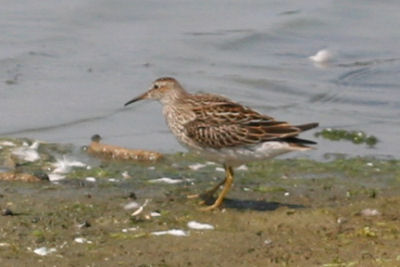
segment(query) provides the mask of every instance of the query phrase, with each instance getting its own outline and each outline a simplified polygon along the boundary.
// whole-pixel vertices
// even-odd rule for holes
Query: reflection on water
[[[71,1],[60,3],[46,0],[39,6],[29,1],[3,3],[0,13],[2,36],[0,43],[0,136],[23,136],[56,142],[86,144],[94,133],[99,133],[110,143],[137,148],[144,148],[172,152],[182,149],[167,130],[158,103],[140,103],[128,109],[122,108],[123,103],[147,89],[154,78],[167,75],[175,76],[190,92],[205,91],[224,95],[277,118],[297,124],[319,120],[321,128],[329,127],[363,131],[379,138],[381,142],[373,149],[346,143],[334,143],[319,139],[319,149],[310,156],[317,157],[324,153],[374,154],[400,156],[398,132],[400,111],[400,68],[398,46],[400,39],[398,14],[400,10],[400,3],[394,1],[382,3],[376,2],[353,1],[339,4],[329,1],[253,1],[249,2],[169,1],[112,1]],[[332,62],[317,66],[308,58],[324,48],[334,51]],[[312,139],[313,131],[303,137]]]

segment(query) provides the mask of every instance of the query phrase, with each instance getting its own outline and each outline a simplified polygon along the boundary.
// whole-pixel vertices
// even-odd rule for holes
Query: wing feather
[[[307,127],[295,126],[283,121],[277,121],[273,118],[259,113],[247,107],[242,106],[236,103],[223,99],[218,99],[218,102],[212,102],[208,105],[195,107],[191,110],[195,113],[195,120],[191,121],[184,125],[186,133],[189,137],[197,143],[202,146],[214,148],[231,147],[246,144],[256,144],[262,142],[286,138],[292,138],[296,136]]]

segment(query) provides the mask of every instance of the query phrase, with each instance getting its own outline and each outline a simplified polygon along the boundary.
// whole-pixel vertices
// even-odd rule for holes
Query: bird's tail
[[[301,131],[305,131],[316,127],[320,124],[319,123],[315,123],[316,122],[312,123],[309,123],[300,125],[296,125],[295,127],[300,129]]]
[[[299,138],[295,136],[295,137],[284,138],[284,140],[295,146],[299,148],[310,149],[312,148],[307,145],[313,145],[317,144],[316,142],[309,140]],[[305,131],[316,127],[320,124],[319,123],[315,123],[310,123],[299,125],[294,126],[302,131]]]

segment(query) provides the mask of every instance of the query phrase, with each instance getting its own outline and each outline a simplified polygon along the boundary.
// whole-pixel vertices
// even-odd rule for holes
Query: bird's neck
[[[183,102],[189,97],[190,97],[190,94],[187,92],[181,87],[177,87],[172,90],[166,95],[162,98],[161,97],[160,101],[164,106],[169,105],[177,105]]]

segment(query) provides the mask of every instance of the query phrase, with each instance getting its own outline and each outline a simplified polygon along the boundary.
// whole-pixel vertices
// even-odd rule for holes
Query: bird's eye
[[[153,87],[154,89],[158,89],[159,87],[156,83]]]

